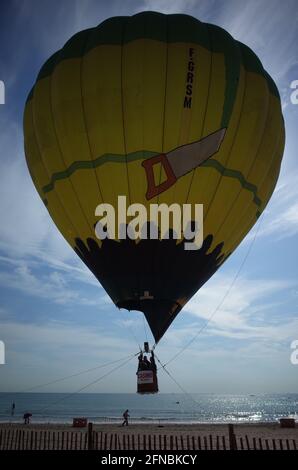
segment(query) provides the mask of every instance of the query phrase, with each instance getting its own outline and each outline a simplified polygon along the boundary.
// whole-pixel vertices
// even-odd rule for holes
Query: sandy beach
[[[147,423],[137,424],[131,423],[126,427],[122,427],[120,422],[117,424],[113,423],[93,424],[93,430],[106,433],[129,434],[159,434],[199,436],[211,435],[228,436],[228,424],[160,424],[162,425]],[[234,424],[234,430],[236,435],[240,437],[247,435],[250,437],[265,438],[288,439],[294,439],[298,440],[298,426],[295,428],[281,428],[279,423],[258,423],[246,424]],[[73,428],[71,424],[50,424],[52,423],[36,424],[32,423],[28,425],[13,423],[0,423],[0,429],[17,429],[39,431],[65,431],[86,432],[86,428]]]
[[[149,442],[152,448],[163,448],[165,441],[168,446],[175,445],[179,448],[216,448],[229,448],[229,433],[227,424],[136,424],[132,423],[127,427],[123,427],[119,424],[93,424],[93,430],[100,449],[105,445],[107,449],[138,448],[138,441],[141,448],[148,448]],[[38,448],[54,448],[53,442],[63,440],[62,448],[82,448],[82,442],[87,442],[87,428],[78,429],[66,424],[31,424],[27,425],[12,423],[0,423],[0,432],[6,435],[6,445],[2,437],[2,449],[7,447],[10,439],[12,448],[18,448],[18,439],[25,434],[29,436],[27,440],[32,442]],[[249,447],[266,448],[272,448],[293,449],[298,448],[298,427],[294,428],[281,428],[279,423],[260,423],[256,424],[234,424],[234,430],[238,449],[246,448],[249,441]],[[8,431],[11,438],[7,437]]]

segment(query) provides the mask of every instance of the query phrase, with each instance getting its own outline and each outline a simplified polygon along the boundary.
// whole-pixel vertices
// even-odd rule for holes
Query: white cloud
[[[19,289],[27,287],[29,292],[41,293],[40,296],[45,295],[47,290],[39,284],[37,289],[33,287],[39,283],[33,280],[32,270],[43,266],[63,273],[70,279],[96,286],[100,286],[98,282],[64,239],[54,224],[35,189],[30,177],[25,161],[20,128],[11,122],[0,136],[1,149],[4,156],[0,163],[0,249],[0,262],[5,263],[3,267],[7,272],[0,273],[1,282]],[[53,279],[49,278],[44,284],[53,286]],[[12,266],[17,267],[10,273]],[[70,292],[66,292],[66,299]],[[62,284],[60,284],[62,295]]]
[[[15,256],[24,255],[33,255],[45,251],[47,254],[55,252],[58,258],[64,260],[70,258],[71,249],[67,249],[67,245],[50,218],[33,185],[25,162],[24,151],[21,143],[22,139],[20,129],[13,124],[3,127],[4,131],[1,135],[1,150],[4,158],[1,159],[0,168],[0,217],[1,221],[0,232],[1,247]]]
[[[111,333],[102,327],[89,327],[60,322],[53,322],[43,325],[37,325],[30,323],[13,322],[6,319],[6,321],[0,319],[0,335],[5,344],[6,350],[6,366],[0,367],[0,387],[1,391],[15,390],[20,391],[42,383],[47,383],[83,370],[112,362],[137,353],[137,347],[125,338]],[[76,390],[112,370],[118,364],[114,364],[99,370],[95,370],[67,380],[34,391],[67,391]],[[97,383],[96,390],[111,390],[111,380],[118,382],[119,375],[115,374],[103,382]],[[126,384],[125,378],[128,368],[123,366],[121,373],[122,382]],[[130,373],[137,365],[133,361],[130,365]],[[87,391],[94,391],[94,387],[86,390]],[[135,384],[131,384],[131,392]]]
[[[258,232],[258,237],[272,237],[277,242],[289,237],[296,236],[298,233],[298,188],[297,184],[298,174],[296,170],[291,173],[287,173],[281,177],[270,202],[265,210],[263,217],[265,222],[261,221],[261,226]],[[245,240],[250,240],[253,235],[249,235]]]
[[[99,305],[99,309],[103,304],[100,294],[100,289],[90,297],[85,297],[81,290],[76,289],[73,285],[73,275],[55,271],[34,273],[30,267],[23,261],[21,261],[9,271],[0,271],[0,286],[13,289],[22,292],[29,296],[45,299],[61,305],[71,304],[90,305],[88,306]],[[107,297],[103,296],[104,300]]]
[[[120,332],[111,334],[105,327],[92,328],[60,322],[51,322],[45,325],[26,324],[0,320],[1,337],[5,341],[7,356],[7,366],[0,368],[1,390],[21,390],[43,383],[47,383],[83,370],[120,359],[137,353],[137,348],[127,336]],[[171,373],[187,390],[200,391],[225,390],[229,393],[241,390],[241,384],[232,382],[238,379],[239,371],[246,367],[246,375],[244,380],[252,390],[262,390],[262,385],[255,382],[259,372],[273,363],[289,365],[290,352],[289,344],[284,347],[273,347],[270,342],[249,342],[241,341],[228,348],[212,343],[209,336],[208,342],[194,344],[172,363],[169,369]],[[85,391],[103,391],[132,392],[135,388],[135,371],[137,363],[136,357],[125,366],[95,386]],[[112,369],[115,365],[97,370],[36,390],[37,391],[68,391],[76,390],[101,376]],[[170,359],[177,350],[172,344],[171,337],[155,351],[163,363]],[[168,376],[159,371],[160,387],[162,391],[179,391]],[[259,367],[254,370],[255,361],[258,361]],[[195,331],[190,329],[188,333],[188,338]],[[225,385],[225,380],[228,376],[231,381]],[[233,370],[229,368],[233,360]],[[243,385],[248,392],[247,385]]]
[[[47,350],[51,349],[58,356],[62,349],[67,348],[75,354],[81,354],[86,350],[93,358],[94,354],[103,353],[107,347],[108,351],[103,354],[108,355],[114,350],[115,351],[113,357],[117,358],[120,351],[122,356],[131,351],[129,343],[124,339],[113,336],[101,327],[85,327],[81,325],[73,325],[69,323],[57,322],[51,322],[45,325],[38,325],[31,323],[19,323],[6,321],[8,322],[1,322],[1,336],[12,348],[19,349],[26,345],[28,349],[39,347],[43,347]]]
[[[195,0],[174,0],[170,1],[166,0],[144,0],[140,6],[139,11],[145,11],[143,10],[151,11],[155,11],[167,14],[179,13],[183,13],[191,10],[199,3]],[[209,4],[205,4],[205,10],[209,10],[211,1],[207,3]]]
[[[267,0],[260,2],[252,2],[240,3],[236,0],[226,2],[216,18],[220,25],[228,30],[232,36],[251,47],[260,58],[265,68],[273,77],[276,81],[282,82],[289,69],[297,60],[295,44],[298,21],[297,15],[292,15],[296,7],[296,0],[289,0],[281,4],[279,0]]]
[[[297,285],[296,281],[272,280],[266,280],[262,279],[254,280],[242,278],[238,279],[226,299],[220,304],[232,282],[232,277],[218,273],[207,285],[203,286],[184,308],[182,315],[188,314],[199,319],[199,323],[192,322],[181,328],[170,329],[166,336],[172,346],[182,347],[202,329],[199,336],[210,337],[228,338],[237,340],[242,339],[248,341],[267,341],[276,343],[277,347],[281,343],[291,337],[294,330],[298,331],[298,325],[297,312],[290,313],[277,316],[276,311],[281,308],[279,300],[274,300],[274,296],[283,292],[287,293]]]

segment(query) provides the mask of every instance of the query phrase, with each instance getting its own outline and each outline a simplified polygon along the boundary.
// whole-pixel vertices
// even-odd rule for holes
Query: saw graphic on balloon
[[[43,65],[27,100],[24,115],[24,135],[26,159],[33,182],[51,217],[66,240],[97,278],[117,307],[144,312],[156,342],[160,340],[184,305],[217,270],[237,247],[255,223],[270,199],[278,178],[284,147],[285,134],[279,94],[275,84],[251,49],[232,38],[228,32],[214,25],[203,23],[188,15],[168,15],[152,12],[143,12],[130,17],[113,17],[95,27],[77,33]],[[184,239],[175,240],[169,227],[169,238],[135,240],[125,239],[98,239],[95,234],[95,209],[101,202],[115,206],[119,195],[126,196],[130,204],[139,203],[148,208],[150,204],[204,204],[204,242],[198,251],[183,250]],[[191,102],[185,107],[186,86],[191,80]],[[190,49],[193,73],[189,77]]]

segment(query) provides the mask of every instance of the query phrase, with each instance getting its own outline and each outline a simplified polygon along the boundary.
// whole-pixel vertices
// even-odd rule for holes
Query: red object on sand
[[[295,428],[295,419],[293,418],[281,418],[280,421],[280,427],[283,428]]]
[[[82,428],[83,428],[87,426],[87,418],[73,418],[73,427]]]

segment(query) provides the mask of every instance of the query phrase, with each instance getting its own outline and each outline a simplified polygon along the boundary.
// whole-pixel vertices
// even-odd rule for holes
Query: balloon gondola
[[[137,394],[154,394],[159,392],[158,387],[157,370],[153,348],[150,352],[148,342],[144,342],[144,350],[140,351],[138,358],[137,383]],[[150,354],[151,352],[151,356],[149,360],[146,354]]]

